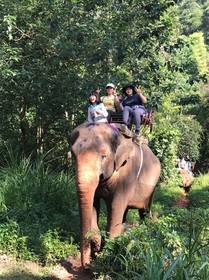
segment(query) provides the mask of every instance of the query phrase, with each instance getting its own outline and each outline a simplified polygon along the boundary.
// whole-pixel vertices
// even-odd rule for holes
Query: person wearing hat
[[[142,94],[141,89],[136,87],[134,83],[130,83],[126,85],[125,85],[122,90],[124,95],[127,97],[122,101],[123,111],[123,123],[122,130],[127,130],[128,128],[127,127],[129,120],[130,117],[133,117],[133,121],[135,125],[135,136],[139,136],[140,134],[140,130],[141,118],[145,112],[145,108],[143,104],[147,103],[147,101],[146,97]]]
[[[107,111],[103,103],[101,102],[99,94],[97,91],[92,91],[88,96],[89,105],[88,110],[88,116],[87,121],[90,123],[98,123],[100,122],[107,123],[108,112]]]
[[[112,115],[117,113],[118,112],[122,111],[122,106],[116,93],[116,88],[114,84],[112,83],[108,83],[106,86],[106,96],[103,96],[102,95],[101,100],[103,103],[108,112],[108,121],[110,121]]]

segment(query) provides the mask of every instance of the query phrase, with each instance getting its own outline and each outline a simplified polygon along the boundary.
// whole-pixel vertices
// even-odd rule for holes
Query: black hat
[[[136,85],[132,82],[130,83],[129,83],[124,86],[123,86],[122,90],[123,94],[127,96],[126,91],[127,88],[132,88],[133,90],[133,94],[136,94],[137,93],[135,89]]]

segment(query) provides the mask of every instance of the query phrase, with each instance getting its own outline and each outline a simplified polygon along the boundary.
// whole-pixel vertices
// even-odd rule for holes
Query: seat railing
[[[152,110],[147,108],[144,114],[141,119],[141,125],[148,126],[150,129],[150,133],[151,133],[153,128],[154,122],[154,115],[155,111]],[[120,112],[118,113],[112,114],[110,118],[110,123],[115,123],[122,124],[123,122],[123,116],[122,112]],[[131,117],[129,121],[128,127],[131,129],[133,125],[133,118]]]

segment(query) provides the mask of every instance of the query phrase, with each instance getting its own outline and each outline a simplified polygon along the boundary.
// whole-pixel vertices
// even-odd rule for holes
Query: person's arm
[[[108,115],[108,113],[103,103],[100,103],[100,105],[98,109],[96,109],[96,112],[101,115],[105,117],[109,116]]]
[[[126,97],[124,100],[123,99],[121,103],[123,108],[126,106]]]
[[[103,104],[104,102],[104,97],[106,96],[101,96],[100,99]]]
[[[137,93],[140,97],[143,104],[147,103],[147,98],[143,95],[141,90],[139,86],[138,89],[136,86],[135,89]]]
[[[122,101],[121,103],[118,96],[115,96],[114,99],[114,103],[116,104],[114,104],[117,110],[117,112],[121,112],[123,110]]]

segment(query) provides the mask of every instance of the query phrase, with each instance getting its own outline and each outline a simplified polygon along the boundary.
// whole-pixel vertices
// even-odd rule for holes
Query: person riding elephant
[[[129,133],[128,128],[129,121],[130,117],[133,117],[133,121],[135,125],[135,135],[136,137],[140,136],[140,129],[141,119],[142,117],[145,113],[145,109],[144,104],[147,103],[147,98],[143,95],[141,90],[140,87],[137,88],[134,83],[129,83],[124,86],[122,90],[124,95],[127,97],[122,101],[123,111],[123,124],[122,128],[124,132],[125,133]]]
[[[161,169],[159,160],[147,145],[138,145],[133,142],[131,138],[125,136],[121,133],[114,130],[106,123],[84,123],[75,128],[70,134],[71,152],[76,164],[76,183],[80,216],[81,223],[81,243],[80,245],[82,266],[87,267],[90,263],[91,257],[94,257],[101,248],[101,237],[98,224],[100,204],[100,199],[105,200],[107,207],[107,231],[111,239],[121,234],[124,230],[123,224],[126,220],[126,215],[129,208],[136,208],[139,212],[140,218],[143,218],[147,212],[151,216],[151,206],[155,188],[159,178]]]
[[[106,86],[106,94],[105,96],[101,96],[101,100],[103,103],[108,112],[108,122],[112,121],[111,120],[112,115],[114,115],[117,113],[122,112],[122,108],[123,109],[120,101],[117,95],[116,90],[116,86],[112,83],[108,83]]]
[[[88,121],[89,123],[96,122],[102,122],[106,123],[107,121],[108,113],[103,103],[101,102],[99,94],[97,91],[92,91],[88,96],[89,105],[88,110]]]
[[[87,119],[88,123],[107,123],[113,129],[118,132],[118,130],[115,124],[108,123],[108,120],[107,117],[108,117],[108,113],[104,105],[101,101],[100,96],[98,91],[92,91],[88,96],[89,105],[88,108],[88,115]]]

